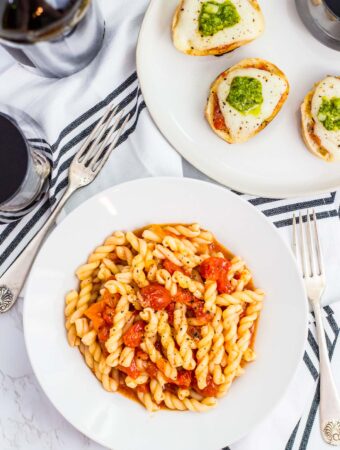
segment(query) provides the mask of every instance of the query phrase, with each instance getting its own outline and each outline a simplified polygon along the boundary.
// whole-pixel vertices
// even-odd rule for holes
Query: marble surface
[[[104,447],[93,442],[75,429],[57,412],[40,387],[33,373],[26,351],[23,332],[22,315],[22,299],[19,299],[18,303],[10,312],[0,317],[0,391],[1,395],[0,412],[0,450],[80,450],[102,450]]]

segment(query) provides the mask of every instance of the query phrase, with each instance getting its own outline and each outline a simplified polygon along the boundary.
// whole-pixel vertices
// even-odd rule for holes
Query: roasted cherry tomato
[[[166,269],[171,275],[176,271],[181,271],[182,273],[182,268],[179,266],[175,264],[169,260],[164,260],[163,265],[164,269]]]
[[[230,282],[227,277],[227,271],[225,274],[221,274],[221,276],[217,281],[217,289],[219,294],[221,294],[225,293],[230,294],[232,291],[232,287]]]
[[[125,345],[129,347],[134,348],[139,346],[143,338],[145,325],[147,325],[142,320],[138,320],[140,321],[135,322],[126,332],[123,336],[123,341]]]
[[[105,323],[105,322],[102,316],[103,311],[106,305],[105,301],[100,301],[92,304],[84,313],[92,322],[94,328],[97,332]]]
[[[148,354],[145,352],[139,349],[138,349],[136,353],[136,356],[144,361],[147,361],[149,358]]]
[[[207,380],[207,386],[203,389],[199,389],[196,385],[196,389],[202,396],[207,397],[215,397],[218,393],[218,386],[214,383],[213,378],[210,373],[209,375],[208,373]]]
[[[219,279],[221,271],[226,271],[230,268],[230,263],[227,259],[218,257],[209,257],[208,259],[204,260],[200,266],[199,270],[202,277],[206,279],[217,281]]]
[[[111,325],[113,324],[114,314],[115,316],[115,311],[113,308],[106,306],[103,311],[102,316],[102,317],[107,325]]]
[[[104,325],[105,326],[100,327],[98,331],[98,338],[100,342],[106,342],[109,337],[110,332],[110,328],[109,327]]]
[[[188,306],[192,306],[195,301],[194,297],[193,296],[188,290],[183,290],[185,289],[178,288],[176,293],[173,298],[175,302],[183,303],[184,304]]]
[[[120,294],[111,294],[106,288],[101,298],[102,299],[104,300],[107,305],[108,306],[114,309],[116,306],[120,298]]]
[[[194,304],[191,306],[194,313],[194,316],[196,320],[196,326],[200,326],[204,325],[208,323],[213,319],[213,315],[208,312],[204,311],[204,302],[200,301],[201,300],[196,300]]]
[[[129,367],[126,367],[119,365],[117,368],[121,371],[125,373],[133,379],[136,379],[140,374],[140,372],[137,367],[136,362],[134,357]]]
[[[92,321],[94,329],[98,332],[100,328],[106,325],[110,326],[113,322],[113,318],[115,313],[115,309],[118,299],[117,295],[111,295],[108,290],[105,290],[101,298],[98,302],[92,304],[84,313],[88,318]]]
[[[178,371],[177,380],[173,381],[174,383],[183,388],[187,388],[191,386],[192,380],[192,372],[184,370],[180,371]]]
[[[212,280],[217,282],[217,289],[220,294],[225,293],[231,293],[231,286],[227,276],[230,265],[230,261],[224,258],[214,257],[210,257],[204,261],[200,266],[200,273],[203,278],[206,279]]]
[[[171,303],[172,299],[167,289],[162,286],[158,284],[151,284],[142,288],[140,291],[144,300],[145,304],[152,307],[155,310],[163,310]]]

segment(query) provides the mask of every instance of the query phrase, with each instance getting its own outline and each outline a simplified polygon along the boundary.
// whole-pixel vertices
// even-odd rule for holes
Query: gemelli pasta
[[[163,407],[172,410],[203,412],[214,406],[217,398],[226,394],[235,378],[243,374],[246,364],[255,359],[254,342],[258,320],[264,297],[263,291],[254,288],[251,273],[241,258],[233,256],[216,241],[212,233],[203,229],[197,224],[172,224],[168,225],[151,225],[135,232],[115,232],[100,246],[95,249],[86,262],[76,272],[80,286],[66,295],[65,320],[68,341],[71,346],[78,347],[86,363],[105,389],[110,392],[118,391],[136,399],[150,411],[156,411]]]

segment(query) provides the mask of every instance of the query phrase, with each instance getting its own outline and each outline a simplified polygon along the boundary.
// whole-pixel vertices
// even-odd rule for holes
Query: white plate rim
[[[340,189],[340,181],[330,185],[326,188],[313,190],[296,190],[291,192],[285,191],[277,191],[274,193],[269,190],[265,192],[263,190],[248,186],[247,183],[242,183],[239,178],[235,177],[230,181],[226,182],[226,177],[220,176],[218,172],[211,166],[206,167],[207,162],[199,157],[196,157],[195,153],[190,146],[182,146],[176,136],[172,134],[167,125],[167,120],[153,107],[153,103],[151,99],[151,92],[146,88],[144,80],[143,58],[143,41],[147,32],[147,20],[158,0],[150,0],[147,10],[143,19],[142,25],[139,32],[136,51],[136,63],[137,73],[143,97],[150,115],[158,129],[172,147],[186,160],[197,169],[209,177],[225,186],[238,192],[250,195],[275,199],[280,199],[300,197],[305,197],[313,195],[323,194]],[[170,33],[170,24],[169,26],[169,35]]]
[[[247,205],[256,214],[266,221],[269,226],[273,229],[283,245],[286,247],[292,263],[298,272],[298,267],[291,248],[284,239],[282,239],[275,225],[266,218],[261,211],[240,196],[224,188],[213,183],[186,177],[185,178],[175,177],[150,177],[132,180],[112,186],[90,197],[85,201],[79,205],[60,221],[44,242],[41,248],[42,249],[47,245],[49,238],[60,225],[79,212],[79,210],[85,208],[88,203],[98,200],[101,196],[119,189],[128,185],[130,186],[141,183],[148,182],[157,184],[163,181],[180,181],[189,185],[192,183],[206,185],[225,192],[227,195],[236,196],[240,202]],[[74,428],[95,442],[105,447],[108,443],[100,439],[91,431],[85,429],[79,424],[66,412],[66,413],[51,400],[44,382],[38,374],[39,372],[34,362],[26,331],[27,329],[27,316],[28,302],[23,300],[23,319],[24,341],[29,360],[36,378],[41,388],[51,404]],[[304,353],[308,330],[308,304],[307,297],[304,295],[304,314],[305,318],[302,333],[305,339],[301,340],[302,345],[297,353],[297,364],[292,370],[286,386],[273,404],[271,408],[265,416],[257,418],[254,421],[250,429],[246,430],[231,442],[226,445],[230,445],[238,441],[247,435],[266,419],[279,403],[285,395],[298,369],[299,363],[302,359]],[[35,267],[35,262],[31,269],[26,288],[26,294],[30,291],[31,284]],[[303,292],[305,292],[303,281],[299,276],[299,283]]]

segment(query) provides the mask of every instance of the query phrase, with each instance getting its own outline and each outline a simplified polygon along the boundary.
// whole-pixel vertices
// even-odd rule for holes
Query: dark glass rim
[[[306,27],[315,39],[324,45],[335,50],[340,51],[340,40],[337,39],[328,34],[326,30],[319,26],[317,22],[313,17],[309,9],[307,0],[295,0],[296,7],[301,20]],[[322,3],[322,7],[326,8],[324,1]]]
[[[2,30],[0,34],[0,43],[2,39],[4,42],[22,44],[31,44],[39,41],[43,41],[60,38],[65,32],[65,28],[72,28],[78,24],[83,18],[92,0],[78,0],[71,8],[65,16],[59,20],[41,30],[29,30],[25,33],[21,33],[17,31],[8,31]],[[79,15],[79,5],[82,5],[81,12]]]
[[[4,117],[6,119],[13,124],[21,136],[25,144],[27,156],[27,161],[25,174],[23,178],[21,183],[15,192],[8,198],[4,201],[5,202],[0,203],[0,208],[8,203],[14,198],[16,197],[22,188],[22,187],[26,181],[28,176],[29,162],[30,157],[29,146],[26,138],[19,127],[18,126],[15,120],[7,114],[3,112],[0,109],[0,116]]]
[[[335,20],[340,21],[340,15],[334,11],[327,0],[323,0],[323,3],[325,7],[334,18]]]

